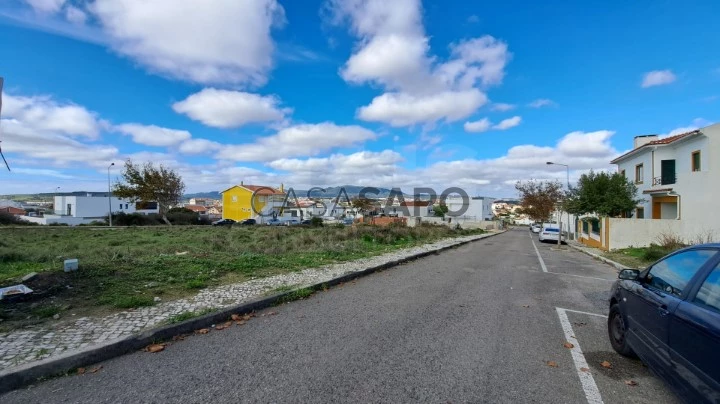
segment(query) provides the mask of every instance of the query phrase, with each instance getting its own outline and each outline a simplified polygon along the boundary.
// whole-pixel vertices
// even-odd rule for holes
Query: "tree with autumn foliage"
[[[143,165],[137,164],[128,159],[125,163],[124,169],[121,175],[123,181],[116,183],[113,187],[113,196],[134,201],[153,201],[158,203],[159,213],[166,224],[171,225],[165,214],[172,205],[178,204],[185,190],[185,185],[180,175],[172,169],[166,167],[161,164],[157,167],[148,162]]]
[[[557,181],[539,181],[532,180],[523,182],[518,181],[515,186],[520,198],[521,212],[528,215],[532,220],[540,222],[547,222],[558,205],[563,200],[564,196],[563,188],[561,183]]]

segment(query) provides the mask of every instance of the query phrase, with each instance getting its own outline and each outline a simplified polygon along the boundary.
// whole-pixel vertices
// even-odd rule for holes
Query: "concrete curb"
[[[228,321],[232,314],[243,314],[272,307],[296,290],[293,290],[250,301],[176,324],[168,325],[146,331],[140,334],[102,343],[83,350],[77,350],[35,362],[25,364],[0,372],[0,394],[14,390],[44,378],[61,375],[73,369],[97,363],[141,349],[153,343],[170,339],[175,335],[191,333],[195,330]],[[506,231],[485,234],[476,239],[461,241],[451,245],[419,253],[400,259],[390,261],[358,271],[352,272],[333,279],[306,287],[315,291],[340,284],[409,262],[421,258],[500,234]]]
[[[566,243],[571,247],[586,254],[599,260],[609,265],[614,267],[618,272],[624,269],[628,269],[628,267],[617,262],[606,258],[599,255],[591,252],[581,247],[574,245],[570,243]]]

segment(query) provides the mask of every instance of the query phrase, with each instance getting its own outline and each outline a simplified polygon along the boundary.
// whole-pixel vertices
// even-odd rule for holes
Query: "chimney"
[[[240,184],[242,187],[244,184],[244,183],[242,180]]]
[[[658,140],[659,136],[657,135],[643,135],[639,136],[635,136],[634,141],[634,147],[635,149],[640,147],[650,142]]]
[[[284,185],[282,182],[280,185],[280,192],[284,192]]]

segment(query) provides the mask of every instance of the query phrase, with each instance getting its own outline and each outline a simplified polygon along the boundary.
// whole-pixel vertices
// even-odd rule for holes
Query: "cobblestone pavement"
[[[125,337],[162,324],[169,318],[184,312],[200,311],[204,309],[218,309],[235,305],[259,297],[280,286],[304,286],[330,280],[348,273],[359,271],[391,261],[408,257],[422,252],[435,250],[465,241],[486,237],[488,234],[447,239],[416,247],[396,251],[373,257],[285,274],[206,289],[193,297],[184,299],[160,303],[154,306],[125,311],[102,317],[94,318],[84,317],[70,323],[45,326],[41,328],[24,329],[0,334],[0,370],[49,357],[73,350],[81,350],[90,345]]]

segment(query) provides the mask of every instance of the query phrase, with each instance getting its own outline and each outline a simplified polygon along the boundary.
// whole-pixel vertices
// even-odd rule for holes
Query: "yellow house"
[[[250,185],[246,185],[242,184],[233,186],[221,192],[223,205],[222,215],[223,219],[231,219],[237,221],[252,218],[256,219],[260,217],[260,212],[264,214],[274,207],[280,207],[284,199],[284,190],[282,184],[279,189],[267,186]]]

